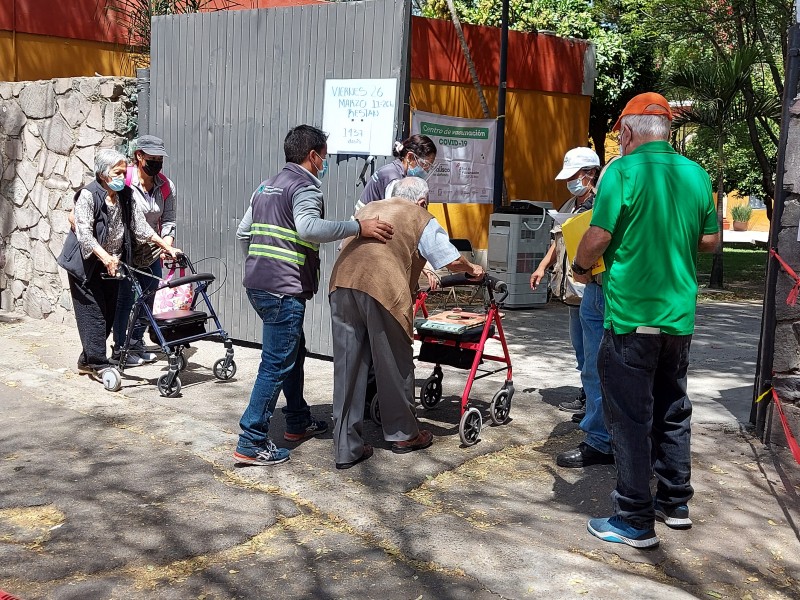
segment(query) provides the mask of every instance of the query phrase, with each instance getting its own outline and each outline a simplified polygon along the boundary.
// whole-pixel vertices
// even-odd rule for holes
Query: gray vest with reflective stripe
[[[284,294],[309,299],[317,292],[320,266],[319,245],[301,240],[296,231],[293,214],[293,197],[296,192],[315,185],[309,173],[295,163],[288,163],[279,174],[261,184],[252,199],[252,214],[253,220],[248,255],[245,264],[245,273],[243,284],[246,288],[258,289],[277,294]]]

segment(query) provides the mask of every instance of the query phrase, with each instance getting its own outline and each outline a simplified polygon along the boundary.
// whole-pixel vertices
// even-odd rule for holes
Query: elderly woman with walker
[[[133,200],[131,189],[125,184],[126,160],[122,154],[111,149],[97,151],[94,169],[95,179],[74,195],[74,228],[68,235],[57,263],[67,271],[74,313],[82,347],[77,366],[78,373],[102,379],[107,388],[119,386],[119,373],[116,382],[105,382],[105,372],[113,373],[107,352],[107,339],[111,332],[116,310],[121,274],[119,267],[121,261],[130,264],[137,244],[153,243],[174,258],[181,252],[156,234],[147,222],[141,210]]]

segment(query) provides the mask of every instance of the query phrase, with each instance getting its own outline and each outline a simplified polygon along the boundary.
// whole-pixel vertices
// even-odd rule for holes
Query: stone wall
[[[778,274],[775,296],[776,322],[773,366],[773,384],[784,405],[785,411],[795,436],[800,436],[800,301],[794,306],[788,305],[786,301],[794,282],[782,269]],[[800,274],[800,243],[798,239],[798,225],[800,221],[800,86],[797,87],[794,99],[790,101],[787,145],[785,155],[783,187],[787,194],[778,230],[777,251],[788,265]],[[769,440],[786,446],[786,438],[776,412],[773,417]],[[800,39],[800,35],[795,34],[795,40]]]
[[[98,149],[112,147],[125,151],[129,140],[136,134],[136,88],[134,79],[94,77],[90,78],[69,78],[27,82],[0,82],[0,308],[9,311],[22,311],[34,318],[44,318],[62,321],[71,313],[71,302],[66,275],[56,262],[69,229],[68,215],[73,206],[73,194],[93,177],[94,156]]]

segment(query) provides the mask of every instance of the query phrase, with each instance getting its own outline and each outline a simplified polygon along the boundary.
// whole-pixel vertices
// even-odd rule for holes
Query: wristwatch
[[[583,275],[589,273],[591,270],[591,266],[590,268],[586,268],[580,267],[574,260],[571,265],[570,265],[573,272],[574,273],[578,275]]]

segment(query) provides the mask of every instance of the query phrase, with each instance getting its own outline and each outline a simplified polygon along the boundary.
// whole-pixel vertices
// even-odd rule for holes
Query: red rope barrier
[[[784,431],[791,452],[797,463],[800,464],[800,447],[791,430],[786,417],[780,400],[773,386],[772,393],[776,408],[778,412]]]
[[[786,301],[788,305],[793,306],[795,305],[798,299],[798,295],[800,295],[800,277],[795,272],[781,257],[774,248],[770,248],[769,252],[771,256],[775,257],[786,273],[795,280],[795,284],[789,293]]]

